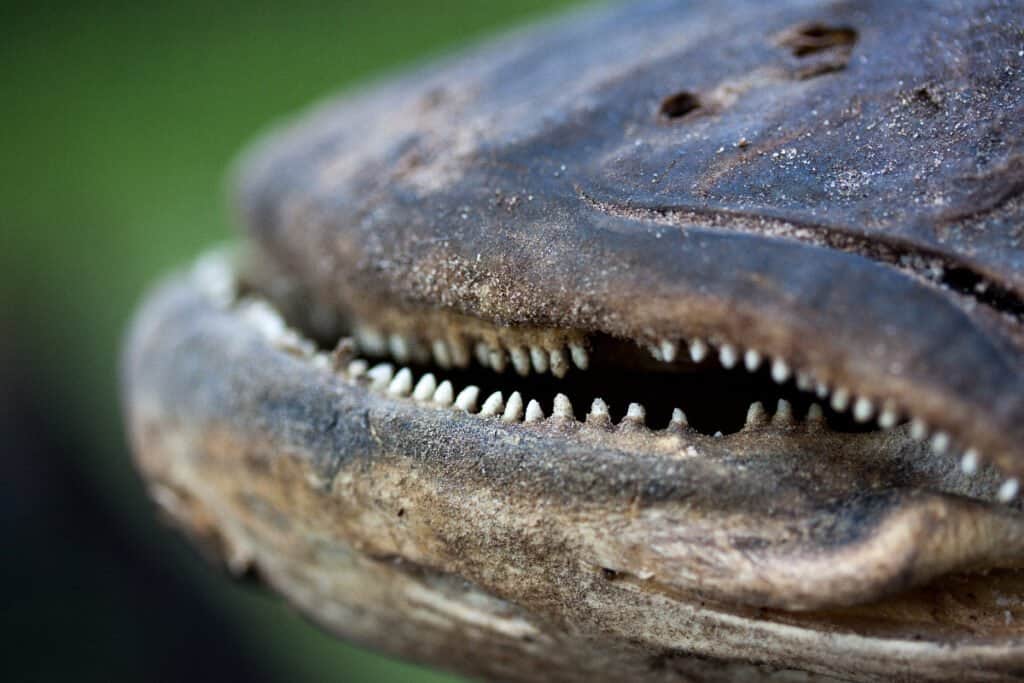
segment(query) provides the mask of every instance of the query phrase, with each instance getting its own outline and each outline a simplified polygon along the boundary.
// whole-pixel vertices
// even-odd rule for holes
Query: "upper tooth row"
[[[431,358],[442,368],[458,367],[463,368],[468,366],[472,357],[482,366],[501,372],[510,366],[521,376],[527,376],[532,371],[539,373],[550,372],[558,378],[564,377],[572,364],[583,371],[589,367],[589,355],[585,347],[580,342],[569,342],[564,346],[549,348],[538,345],[510,345],[505,347],[478,340],[471,344],[460,336],[454,335],[446,339],[436,338],[425,344],[417,338],[396,333],[384,334],[373,328],[359,326],[354,335],[357,347],[363,352],[375,356],[389,355],[400,363],[414,362],[427,363]]]

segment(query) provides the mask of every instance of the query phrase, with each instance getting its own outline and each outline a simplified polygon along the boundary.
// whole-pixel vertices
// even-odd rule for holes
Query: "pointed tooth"
[[[527,405],[525,413],[525,422],[529,423],[542,421],[544,418],[544,414],[542,409],[537,401],[531,399]]]
[[[878,423],[881,428],[887,430],[891,429],[896,426],[898,419],[898,413],[891,401],[886,401],[883,405],[878,418]]]
[[[688,427],[688,421],[684,412],[678,408],[674,408],[671,417],[669,425],[671,428],[678,429],[683,429]]]
[[[478,364],[484,367],[490,367],[490,347],[483,341],[478,341],[473,345],[474,354]]]
[[[394,374],[394,366],[390,363],[384,362],[374,366],[367,371],[367,375],[371,381],[371,387],[375,389],[382,389],[388,386],[392,379]]]
[[[723,432],[719,431],[717,431],[713,434],[713,438],[721,438],[724,436]]]
[[[496,391],[486,398],[480,410],[480,415],[490,417],[497,416],[503,412],[505,407],[503,397],[500,391]]]
[[[652,344],[647,346],[648,351],[654,360],[661,362],[664,360],[661,351],[660,346]]]
[[[796,384],[798,389],[805,392],[809,392],[813,390],[815,386],[815,382],[812,375],[805,371],[799,371],[796,376]]]
[[[392,396],[397,396],[401,397],[408,396],[413,387],[413,377],[410,369],[402,367],[395,375],[387,387],[387,393]]]
[[[437,388],[433,396],[433,402],[440,406],[446,407],[452,405],[454,398],[454,392],[452,384],[449,380],[444,380]]]
[[[478,387],[474,385],[469,385],[462,390],[455,398],[455,407],[468,413],[476,412],[478,399],[480,391]]]
[[[823,399],[828,398],[830,391],[828,385],[824,382],[820,381],[815,384],[815,392],[819,399]]]
[[[634,402],[629,404],[627,408],[627,412],[624,418],[624,421],[641,426],[645,424],[646,416],[646,411],[643,405]]]
[[[933,452],[939,455],[945,454],[948,450],[950,445],[950,438],[948,434],[939,430],[931,437],[931,445]]]
[[[671,340],[663,339],[659,345],[663,361],[669,363],[674,362],[677,358],[679,349],[677,343]]]
[[[837,387],[832,395],[830,404],[835,411],[840,412],[844,412],[850,407],[851,397],[849,390],[842,387]]]
[[[388,346],[390,353],[394,359],[400,363],[404,363],[408,361],[410,357],[409,341],[403,336],[397,333],[393,333],[388,338]]]
[[[871,420],[874,415],[875,410],[874,405],[871,400],[865,397],[858,397],[854,403],[853,410],[853,417],[856,422],[861,423],[866,423]]]
[[[763,359],[759,351],[752,349],[748,349],[744,354],[743,361],[744,359],[744,365],[748,372],[756,372],[759,368]]]
[[[600,398],[595,398],[592,403],[590,411],[587,416],[587,423],[608,424],[610,421],[609,409],[605,401]]]
[[[447,344],[443,339],[434,339],[431,345],[432,354],[435,361],[440,367],[446,369],[452,367],[452,355]]]
[[[561,348],[553,349],[549,352],[549,364],[551,372],[554,376],[560,379],[564,377],[568,371],[569,367],[564,351]]]
[[[491,349],[489,353],[489,362],[490,366],[494,371],[499,373],[503,372],[507,364],[507,358],[504,350],[499,348],[500,349]]]
[[[360,326],[355,331],[354,335],[356,344],[360,351],[369,355],[379,356],[384,355],[387,351],[387,341],[384,335],[376,329],[364,326]]]
[[[775,358],[772,363],[771,372],[772,379],[778,384],[782,384],[789,380],[791,376],[791,368],[785,361],[779,358]]]
[[[432,399],[437,388],[436,377],[431,373],[425,373],[417,383],[413,391],[412,395],[415,400],[424,402]]]
[[[363,376],[367,373],[368,367],[368,362],[363,359],[354,359],[348,363],[347,369],[347,373],[350,378],[355,379]]]
[[[1008,503],[1015,499],[1019,492],[1019,482],[1016,478],[1005,480],[1000,487],[997,494],[998,499],[1002,502]]]
[[[531,361],[535,372],[543,374],[547,372],[549,368],[547,351],[537,346],[531,346],[529,350]]]
[[[503,422],[519,422],[522,418],[524,409],[522,397],[519,391],[515,391],[510,395],[505,407],[502,417]]]
[[[460,337],[454,336],[449,339],[449,348],[453,366],[461,368],[465,368],[469,366],[470,362],[470,352],[467,343]]]
[[[560,393],[554,397],[552,415],[554,417],[569,419],[574,419],[573,409],[568,397]]]
[[[782,398],[778,399],[775,412],[773,416],[773,422],[780,425],[787,425],[793,423],[793,418],[792,405],[786,400]]]
[[[708,353],[708,345],[701,339],[693,339],[689,345],[689,352],[691,360],[695,363],[701,363],[706,357]]]
[[[974,449],[968,449],[963,455],[960,462],[961,469],[965,474],[970,476],[976,474],[979,468],[980,462],[980,457],[978,451]]]
[[[728,369],[732,369],[738,362],[737,350],[731,344],[724,344],[720,347],[719,354],[719,360],[722,366]]]
[[[530,358],[528,352],[522,347],[516,346],[509,349],[509,354],[511,362],[517,374],[521,376],[528,376],[530,372]]]
[[[752,428],[760,426],[767,422],[767,416],[764,408],[761,402],[757,401],[750,404],[746,416],[745,426],[748,428]]]
[[[811,423],[824,424],[824,413],[820,404],[815,403],[811,404],[806,415],[806,421]]]
[[[589,366],[589,356],[587,350],[580,343],[569,343],[570,355],[574,364],[581,370],[587,370]]]
[[[910,437],[918,441],[924,441],[928,436],[929,431],[927,425],[921,420],[917,418],[913,418],[910,423]]]

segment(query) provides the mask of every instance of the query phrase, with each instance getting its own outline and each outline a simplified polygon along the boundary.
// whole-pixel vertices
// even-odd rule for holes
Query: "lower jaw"
[[[1017,562],[1023,535],[1016,511],[980,501],[995,494],[995,477],[964,478],[953,463],[942,465],[900,433],[839,434],[799,420],[755,425],[718,438],[683,428],[647,429],[626,420],[584,423],[551,413],[536,425],[513,423],[413,401],[338,371],[298,335],[267,336],[246,304],[212,303],[193,281],[177,281],[158,293],[136,325],[126,361],[128,415],[138,460],[160,505],[191,532],[216,542],[236,571],[254,570],[314,618],[348,637],[473,674],[499,678],[660,679],[669,671],[705,677],[785,677],[789,668],[847,679],[1000,680],[1024,663],[1016,618],[1024,616]]]

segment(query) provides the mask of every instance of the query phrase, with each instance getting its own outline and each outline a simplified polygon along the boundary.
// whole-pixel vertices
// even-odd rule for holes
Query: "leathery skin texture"
[[[255,573],[328,630],[384,651],[475,676],[501,680],[1016,680],[1024,676],[1021,634],[1024,534],[1018,483],[1024,471],[1024,5],[1008,2],[649,2],[585,10],[321,105],[262,140],[239,164],[237,200],[247,238],[236,250],[208,255],[152,292],[131,329],[123,366],[125,410],[138,464],[160,508],[236,572]]]

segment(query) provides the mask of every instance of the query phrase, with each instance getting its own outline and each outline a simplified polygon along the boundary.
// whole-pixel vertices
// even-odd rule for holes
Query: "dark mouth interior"
[[[584,372],[573,367],[563,379],[547,374],[518,375],[510,366],[500,373],[472,362],[468,368],[441,369],[431,364],[409,363],[415,376],[432,371],[439,379],[449,379],[457,387],[472,385],[479,387],[481,399],[498,390],[507,398],[512,391],[519,391],[525,400],[536,399],[548,413],[556,394],[565,394],[570,400],[577,419],[584,421],[594,399],[600,398],[607,403],[612,421],[617,423],[624,417],[630,402],[644,405],[648,428],[661,429],[669,424],[673,410],[679,408],[686,414],[690,427],[706,435],[733,433],[743,429],[751,403],[760,402],[771,416],[780,398],[790,402],[795,419],[802,419],[817,398],[798,390],[791,381],[781,385],[774,382],[766,365],[753,373],[740,366],[727,371],[713,357],[697,365],[686,359],[667,364],[656,360],[634,343],[598,334],[590,336],[590,367]],[[846,432],[864,432],[878,429],[874,424],[858,424],[848,415],[839,413],[819,402],[830,429]]]

